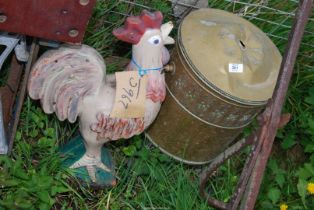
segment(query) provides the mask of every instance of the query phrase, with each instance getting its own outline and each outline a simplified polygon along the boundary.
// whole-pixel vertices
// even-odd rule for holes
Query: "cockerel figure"
[[[48,51],[43,54],[35,64],[32,69],[28,85],[28,89],[30,97],[35,100],[40,99],[43,110],[47,113],[56,113],[58,119],[62,121],[66,119],[73,124],[79,116],[79,125],[85,148],[84,153],[73,162],[69,167],[75,169],[86,170],[92,184],[102,183],[99,173],[113,173],[109,166],[108,167],[102,158],[102,149],[104,144],[110,141],[129,138],[142,132],[154,121],[160,109],[161,104],[165,98],[165,78],[161,71],[163,67],[169,60],[169,53],[164,45],[175,43],[169,34],[173,27],[172,22],[162,24],[163,18],[161,12],[157,11],[152,13],[144,10],[139,16],[132,16],[127,18],[125,24],[121,27],[114,30],[113,33],[118,39],[132,44],[132,60],[124,71],[137,71],[141,75],[147,75],[146,97],[145,104],[145,113],[143,118],[117,118],[109,117],[115,101],[116,85],[116,78],[114,74],[106,75],[106,66],[102,57],[95,49],[84,44],[79,48],[72,48],[68,46],[63,46],[57,49]]]

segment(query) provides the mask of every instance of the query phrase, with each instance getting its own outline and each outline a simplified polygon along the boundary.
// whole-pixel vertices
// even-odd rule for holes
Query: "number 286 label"
[[[137,118],[144,117],[145,111],[146,90],[147,80],[147,75],[140,77],[137,71],[126,71],[122,72],[115,72],[116,80],[116,88],[115,103],[110,115],[111,117],[124,118]]]
[[[243,64],[229,63],[229,72],[232,73],[243,73]]]

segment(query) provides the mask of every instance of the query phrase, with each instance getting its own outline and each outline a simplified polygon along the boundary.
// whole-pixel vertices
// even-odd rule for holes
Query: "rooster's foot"
[[[72,168],[73,175],[80,180],[80,183],[85,186],[96,188],[101,188],[112,187],[116,185],[116,179],[114,165],[111,154],[110,154],[109,150],[104,147],[101,147],[101,151],[99,155],[95,156],[87,155],[92,153],[87,153],[86,150],[83,138],[81,136],[77,136],[68,142],[59,149],[61,157],[63,158],[63,166],[67,168]]]
[[[99,168],[105,171],[110,172],[112,171],[104,164],[102,162],[100,156],[99,158],[95,157],[91,157],[86,154],[84,154],[84,156],[77,161],[72,165],[69,167],[73,169],[82,167],[86,167],[87,171],[89,176],[93,182],[97,182],[96,175],[96,168]]]

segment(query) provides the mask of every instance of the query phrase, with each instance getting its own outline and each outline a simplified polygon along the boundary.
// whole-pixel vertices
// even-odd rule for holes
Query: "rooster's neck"
[[[132,58],[136,63],[135,65],[135,63],[131,61],[128,67],[128,70],[135,71],[139,71],[139,65],[141,69],[152,69],[161,68],[163,67],[162,60],[162,52],[148,50],[146,52],[142,50],[138,50],[133,48],[132,53]],[[147,77],[148,75],[147,90],[146,97],[151,100],[155,103],[158,102],[162,102],[165,98],[166,91],[165,88],[165,81],[164,74],[161,74],[160,70],[156,70],[158,71],[152,70],[154,71],[148,71]]]
[[[162,63],[162,54],[161,50],[142,49],[137,48],[133,47],[132,54],[132,59],[143,69],[157,68],[161,68],[163,66]],[[130,64],[131,70],[136,70],[136,68],[137,68],[135,64],[131,62]]]

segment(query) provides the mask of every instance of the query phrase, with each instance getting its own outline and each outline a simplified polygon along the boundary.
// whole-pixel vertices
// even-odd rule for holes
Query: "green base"
[[[101,153],[101,159],[104,164],[109,167],[112,172],[110,173],[103,170],[99,168],[96,169],[96,177],[97,181],[93,183],[88,174],[86,167],[84,167],[73,169],[75,176],[82,181],[84,185],[91,186],[91,187],[100,188],[111,187],[116,185],[116,179],[114,175],[114,165],[110,153],[107,149],[103,147]],[[83,138],[79,135],[71,140],[61,147],[59,149],[60,156],[65,158],[63,162],[63,166],[68,168],[77,161],[84,155],[86,150],[84,145]]]

